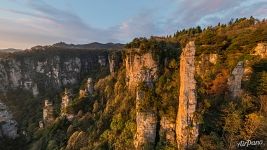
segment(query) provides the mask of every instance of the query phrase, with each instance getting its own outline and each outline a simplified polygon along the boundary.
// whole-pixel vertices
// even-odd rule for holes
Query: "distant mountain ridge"
[[[20,49],[9,48],[7,49],[0,49],[0,52],[8,53],[12,53],[20,51],[23,51]]]
[[[124,44],[116,43],[106,43],[106,44],[95,42],[87,44],[68,44],[64,42],[60,42],[49,46],[37,46],[30,48],[34,50],[35,49],[40,49],[46,47],[56,47],[60,48],[75,49],[122,49],[124,46]]]

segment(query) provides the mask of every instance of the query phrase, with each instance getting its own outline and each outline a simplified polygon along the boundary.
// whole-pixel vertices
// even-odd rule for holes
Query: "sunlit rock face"
[[[137,130],[135,136],[134,145],[137,150],[142,149],[153,149],[155,145],[156,140],[157,128],[157,122],[158,120],[157,113],[153,107],[145,108],[142,105],[143,102],[147,100],[145,95],[146,95],[145,91],[141,88],[139,88],[140,84],[143,84],[144,88],[153,89],[155,80],[158,78],[157,72],[158,74],[158,67],[157,61],[154,60],[151,53],[138,54],[128,53],[126,60],[126,75],[128,79],[128,88],[130,92],[136,92],[136,120]]]
[[[262,58],[267,58],[267,43],[258,43],[254,50],[254,55],[257,55],[261,57]]]
[[[239,61],[236,66],[233,70],[229,78],[228,77],[228,82],[227,82],[229,93],[232,98],[235,98],[240,96],[242,92],[241,85],[242,80],[244,73],[244,65],[243,61]]]
[[[13,118],[12,114],[9,111],[6,105],[4,104],[0,101],[0,137],[6,137],[12,139],[14,139],[18,137],[19,136],[18,133],[17,123]]]
[[[69,106],[70,106],[72,101],[73,101],[73,96],[71,91],[67,89],[65,89],[65,91],[62,97],[61,108],[61,116],[65,116],[68,120],[72,120],[72,119],[74,115],[68,112],[68,110],[67,110]]]
[[[195,46],[194,42],[190,41],[183,50],[180,60],[180,91],[179,100],[178,113],[176,123],[176,136],[177,144],[179,149],[185,149],[189,148],[194,144],[196,143],[199,132],[198,131],[198,126],[195,120],[194,119],[194,114],[196,110],[197,103],[196,92],[196,82],[194,77],[195,75]]]
[[[175,119],[170,118],[170,117],[165,116],[161,118],[160,121],[160,131],[162,135],[160,136],[164,136],[161,138],[163,138],[169,143],[172,145],[176,145],[176,141],[175,128]]]
[[[48,101],[50,100],[45,100],[45,103],[43,109],[43,121],[45,126],[49,126],[50,125],[54,122],[55,118],[54,106],[53,106],[52,102]]]
[[[144,81],[148,83],[150,82],[151,83],[155,81],[158,77],[157,78],[158,65],[157,61],[153,59],[152,53],[148,53],[140,54],[138,51],[140,50],[136,50],[134,51],[132,50],[128,52],[125,61],[126,65],[126,77],[128,88],[130,91],[134,93],[139,83]]]

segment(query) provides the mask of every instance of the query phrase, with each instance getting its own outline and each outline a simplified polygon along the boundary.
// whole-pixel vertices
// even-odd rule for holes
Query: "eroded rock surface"
[[[9,111],[6,105],[4,104],[0,101],[0,135],[1,133],[0,138],[1,136],[6,137],[12,139],[14,139],[18,137],[19,136],[18,133],[17,123],[13,118],[12,114]]]
[[[53,88],[53,90],[57,90],[68,85],[72,85],[76,84],[87,74],[91,72],[102,71],[106,71],[107,73],[109,67],[107,62],[108,56],[108,51],[89,51],[80,55],[72,52],[68,52],[56,53],[50,54],[48,49],[47,56],[43,57],[42,54],[33,50],[32,52],[22,52],[18,54],[15,53],[8,57],[0,57],[0,92],[4,92],[9,90],[24,89],[32,92],[35,97],[42,93],[46,93]],[[41,51],[40,47],[37,51]]]
[[[73,99],[73,96],[71,91],[67,89],[65,89],[65,91],[62,97],[61,108],[61,116],[65,116],[68,120],[73,120],[71,119],[75,116],[73,114],[68,111],[68,107],[69,107]]]
[[[54,121],[55,120],[54,107],[52,103],[53,102],[48,101],[50,100],[45,100],[45,104],[43,108],[43,121],[45,125],[46,126],[51,125]]]
[[[153,106],[147,108],[147,107],[144,108],[142,104],[146,99],[145,91],[142,91],[142,89],[138,89],[136,93],[136,123],[137,129],[134,142],[135,147],[137,150],[142,149],[153,149],[154,145],[155,147],[155,142],[157,130],[157,114]],[[146,88],[151,88],[153,87],[153,83],[144,81],[144,86],[146,86]]]
[[[179,102],[178,113],[176,123],[176,132],[177,144],[179,149],[185,149],[189,148],[194,144],[196,143],[199,132],[198,131],[198,126],[194,118],[194,114],[196,110],[197,103],[196,90],[196,82],[194,77],[195,75],[195,46],[194,42],[190,41],[183,50],[180,60],[180,89]]]
[[[134,93],[139,83],[144,81],[148,83],[148,82],[152,83],[153,82],[158,78],[157,76],[158,66],[156,60],[154,60],[152,54],[150,53],[138,54],[138,51],[134,51],[134,52],[131,51],[127,54],[125,62],[126,64],[126,74],[128,89]]]
[[[116,51],[109,54],[109,67],[110,73],[113,77],[115,73],[118,69],[119,69],[122,62],[122,56],[121,51]]]
[[[172,120],[172,118],[165,116],[161,118],[160,123],[160,131],[164,139],[169,143],[173,145],[176,145],[176,141],[175,128],[175,120]]]
[[[241,85],[242,80],[244,73],[244,65],[243,61],[239,61],[236,66],[233,70],[229,78],[228,77],[228,82],[227,82],[229,93],[232,98],[235,98],[240,96],[242,92]]]

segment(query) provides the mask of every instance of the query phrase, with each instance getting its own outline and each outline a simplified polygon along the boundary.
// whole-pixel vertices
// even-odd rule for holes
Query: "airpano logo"
[[[249,140],[243,141],[243,140],[237,143],[237,147],[244,147],[255,146],[259,146],[264,144],[264,141],[262,140],[258,140],[252,141],[254,140]]]

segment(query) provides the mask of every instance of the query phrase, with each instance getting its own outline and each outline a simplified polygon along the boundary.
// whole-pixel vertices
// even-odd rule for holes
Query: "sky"
[[[0,48],[13,48],[24,49],[39,45],[50,45],[61,41],[66,43],[81,44],[96,42],[109,43],[107,42],[122,43],[130,42],[134,37],[149,37],[153,35],[158,36],[172,34],[178,30],[199,25],[202,27],[219,24],[217,22],[226,23],[232,18],[247,17],[253,16],[259,19],[267,18],[267,0],[0,0]]]

